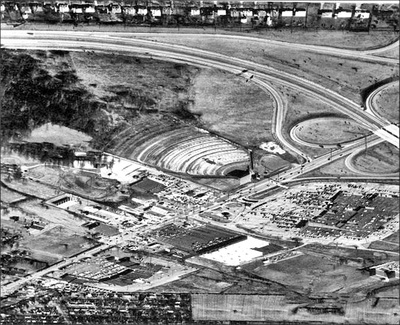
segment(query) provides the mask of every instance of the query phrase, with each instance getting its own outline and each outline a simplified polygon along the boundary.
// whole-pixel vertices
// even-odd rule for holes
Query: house
[[[333,18],[333,14],[332,10],[319,10],[318,13],[319,16],[320,14],[321,18]]]
[[[242,12],[242,14],[246,17],[253,17],[254,15],[253,9],[244,9]]]
[[[123,10],[126,15],[135,15],[136,13],[136,9],[133,7],[124,6]]]
[[[69,6],[67,6],[69,5],[65,3],[63,4],[58,4],[58,12],[63,13],[68,13],[70,10]]]
[[[114,5],[110,6],[110,11],[115,14],[121,14],[122,12],[121,6],[117,5]]]
[[[137,10],[137,14],[140,15],[144,16],[147,15],[148,11],[149,10],[145,7],[139,7]]]
[[[344,19],[353,17],[352,16],[352,11],[350,10],[337,10],[335,14],[337,18]]]
[[[159,8],[160,7],[156,7],[154,8],[150,8],[151,12],[153,17],[161,17],[162,15],[162,11],[161,7]]]
[[[31,14],[32,12],[31,8],[28,6],[22,6],[20,10],[21,12],[27,14]]]
[[[281,17],[292,17],[293,15],[293,10],[291,9],[283,9],[281,13]]]
[[[227,11],[224,9],[218,9],[217,12],[217,16],[225,16],[227,15]]]
[[[370,13],[367,11],[359,10],[361,11],[356,11],[354,15],[354,18],[357,19],[369,19],[370,17]]]
[[[299,18],[306,17],[307,12],[306,11],[305,9],[296,9],[294,12],[294,16]]]
[[[200,16],[200,9],[196,8],[191,8],[191,10],[190,15],[193,16]]]
[[[88,5],[85,9],[85,13],[95,13],[96,11],[94,6],[92,5]]]

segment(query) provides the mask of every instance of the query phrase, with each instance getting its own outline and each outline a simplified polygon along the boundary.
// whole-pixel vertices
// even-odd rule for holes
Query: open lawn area
[[[246,82],[245,78],[241,77],[240,78],[225,72],[212,69],[202,69],[193,81],[192,91],[194,98],[193,105],[189,108],[192,112],[200,115],[200,120],[206,129],[216,133],[246,147],[253,146],[258,146],[263,142],[273,141],[272,132],[272,122],[274,110],[274,101],[268,93]]]
[[[352,162],[355,168],[361,172],[370,173],[381,173],[385,174],[399,172],[399,149],[393,145],[387,142],[384,142],[380,144],[368,149],[355,156]]]
[[[326,145],[334,145],[358,139],[365,135],[370,134],[370,131],[365,129],[353,120],[334,117],[323,117],[321,118],[312,118],[299,123],[295,129],[295,133],[298,137],[301,140],[311,144]]]
[[[389,121],[393,123],[399,123],[399,82],[392,84],[386,88],[385,88],[373,98],[373,109],[376,113],[376,114],[385,118]]]
[[[11,203],[17,201],[22,200],[27,197],[23,195],[8,189],[2,185],[1,184],[1,188],[0,197],[2,202]]]
[[[139,35],[134,37],[156,40],[160,42],[177,44],[191,47],[203,50],[210,50],[228,56],[242,59],[254,62],[296,75],[324,86],[337,92],[361,104],[361,96],[358,95],[361,90],[368,87],[373,84],[390,76],[398,76],[399,72],[398,67],[367,62],[323,54],[319,54],[295,48],[286,48],[282,51],[282,47],[276,44],[258,39],[241,39],[212,37],[196,38],[186,35],[150,35],[143,36]]]

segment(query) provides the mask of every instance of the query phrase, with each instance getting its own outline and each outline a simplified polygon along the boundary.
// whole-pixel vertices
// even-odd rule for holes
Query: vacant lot
[[[49,199],[57,194],[55,189],[49,186],[30,180],[28,180],[25,182],[14,180],[9,183],[6,179],[6,175],[2,174],[1,176],[1,180],[6,183],[9,188],[23,193],[37,197],[43,199]]]
[[[381,250],[385,250],[397,252],[399,251],[399,230],[396,231],[396,232],[389,236],[378,241],[372,242],[368,248],[373,249]]]
[[[59,256],[60,258],[64,256],[67,257],[93,246],[93,244],[83,237],[62,226],[54,226],[51,230],[46,231],[35,237],[31,236],[21,241],[21,247],[25,247],[29,250],[33,250],[45,255],[47,254],[52,257]]]
[[[399,149],[389,143],[385,142],[368,149],[362,152],[353,159],[353,165],[360,171],[368,173],[381,173],[385,174],[390,173],[394,173],[399,171]]]
[[[56,224],[57,226],[61,226],[65,228],[69,231],[80,235],[84,235],[86,230],[80,225],[84,223],[82,219],[76,217],[65,211],[61,209],[51,207],[43,206],[41,205],[39,200],[35,200],[28,202],[19,204],[19,208],[20,208],[26,213],[34,216],[40,220],[43,220],[47,223]]]
[[[369,276],[358,271],[353,267],[345,265],[338,265],[330,259],[318,256],[304,255],[279,262],[275,264],[270,264],[266,266],[261,266],[253,270],[254,273],[265,278],[287,285],[296,290],[309,293],[326,292],[333,292],[345,288],[350,283],[357,281],[368,279]]]
[[[385,118],[389,121],[393,123],[399,123],[399,82],[392,84],[386,88],[385,88],[378,94],[374,97],[373,104],[373,109],[377,114],[377,115],[381,116]]]
[[[399,244],[383,241],[375,241],[370,244],[368,248],[371,249],[381,250],[386,251],[398,252],[399,250]]]

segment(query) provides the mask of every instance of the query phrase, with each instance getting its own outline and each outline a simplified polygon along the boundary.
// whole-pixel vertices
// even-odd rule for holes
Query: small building
[[[348,10],[339,10],[341,11],[336,11],[336,14],[335,12],[336,17],[342,19],[351,18],[352,16],[352,11]]]
[[[200,10],[201,9],[195,8],[191,8],[191,10],[190,15],[193,16],[199,16],[201,15]]]
[[[227,11],[224,9],[218,9],[217,12],[217,16],[225,16],[227,15]]]
[[[295,9],[295,13],[294,16],[298,18],[306,17],[307,13],[305,9],[302,10],[300,9],[296,10]]]
[[[284,17],[292,17],[293,15],[293,10],[289,9],[283,9],[281,13],[281,16]]]
[[[357,19],[369,19],[370,17],[370,13],[366,11],[356,11],[354,15],[354,18]]]

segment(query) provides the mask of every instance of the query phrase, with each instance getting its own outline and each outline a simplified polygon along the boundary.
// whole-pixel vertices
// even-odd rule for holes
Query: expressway
[[[261,195],[278,186],[277,182],[283,186],[304,174],[363,149],[365,142],[364,138],[355,141],[342,148],[313,159],[307,156],[283,136],[282,132],[285,113],[287,108],[285,102],[274,88],[273,84],[279,84],[297,90],[321,101],[331,105],[340,112],[348,115],[366,128],[376,133],[367,137],[370,146],[376,145],[384,141],[388,141],[398,146],[398,127],[389,124],[381,118],[364,111],[354,102],[322,86],[299,77],[253,62],[206,51],[145,40],[134,39],[111,33],[107,34],[76,32],[33,32],[17,30],[19,31],[2,31],[2,45],[7,48],[34,49],[55,49],[75,51],[90,50],[155,56],[161,59],[176,62],[182,62],[201,67],[206,66],[216,68],[247,77],[252,76],[251,81],[272,95],[276,103],[275,122],[274,128],[276,136],[283,146],[303,158],[307,163],[295,167],[280,174],[278,179],[274,181],[268,179],[246,186],[232,195],[231,199]],[[360,58],[392,64],[394,59],[382,58],[373,56],[368,52],[362,53],[355,51],[343,50],[312,46],[307,46],[307,50],[325,54],[338,55],[345,57]],[[71,263],[75,259],[67,259],[45,270],[41,271],[8,285],[2,288],[2,295],[16,290],[20,285]],[[90,255],[109,246],[103,245],[98,248],[86,252],[80,257]],[[263,204],[263,200],[256,199],[252,207]],[[294,46],[293,44],[278,42],[283,49],[288,46]],[[210,208],[211,210],[220,205],[220,203]],[[248,70],[244,75],[243,70]]]
[[[4,31],[2,37],[3,46],[13,48],[21,48],[81,50],[90,49],[99,51],[136,53],[156,56],[164,59],[175,60],[198,66],[208,66],[239,74],[245,70],[250,70],[255,78],[252,80],[260,83],[278,84],[297,90],[319,100],[331,105],[339,111],[351,117],[368,129],[374,132],[379,131],[378,135],[398,146],[398,137],[384,128],[388,125],[379,118],[363,111],[361,107],[347,98],[338,94],[333,91],[315,83],[279,70],[249,61],[223,55],[212,52],[157,42],[121,37],[112,33],[106,34],[77,32],[79,33],[53,32]],[[282,103],[277,103],[277,121],[276,130],[278,130],[280,115],[283,115]],[[279,140],[289,147],[289,143],[277,134]],[[293,151],[299,155],[299,151],[291,146]],[[352,51],[354,56],[358,56],[357,51]],[[266,90],[270,91],[271,87]]]

